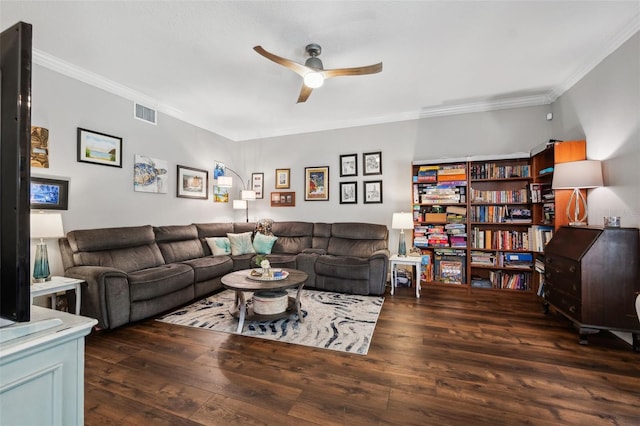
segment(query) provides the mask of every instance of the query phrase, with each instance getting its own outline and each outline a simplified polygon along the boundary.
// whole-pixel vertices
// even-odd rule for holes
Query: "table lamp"
[[[554,171],[552,185],[552,189],[572,189],[573,192],[567,204],[566,212],[570,226],[583,226],[587,225],[586,219],[588,214],[586,198],[580,190],[599,187],[603,185],[601,162],[596,160],[581,160],[556,164]]]
[[[30,216],[30,226],[31,238],[39,238],[40,240],[36,247],[36,251],[33,276],[33,283],[39,283],[51,280],[48,257],[47,246],[43,239],[59,238],[64,236],[61,213],[41,213],[32,213]]]
[[[393,213],[392,222],[392,229],[400,229],[401,231],[399,237],[398,256],[405,256],[407,255],[405,235],[404,230],[407,229],[413,229],[414,225],[412,213],[407,213],[402,212],[398,213]]]

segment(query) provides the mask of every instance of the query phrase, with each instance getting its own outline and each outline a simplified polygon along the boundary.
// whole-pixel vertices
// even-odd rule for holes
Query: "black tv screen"
[[[25,322],[30,320],[30,225],[29,221],[30,207],[29,199],[30,181],[30,156],[32,25],[21,22],[3,31],[0,35],[0,182],[0,319],[16,322]]]

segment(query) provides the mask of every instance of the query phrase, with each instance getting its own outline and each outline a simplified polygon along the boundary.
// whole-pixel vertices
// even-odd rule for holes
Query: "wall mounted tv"
[[[30,225],[29,221],[30,207],[29,193],[30,185],[30,159],[32,28],[30,24],[21,22],[3,31],[0,35],[0,183],[0,325],[6,325],[12,322],[26,322],[30,320]]]

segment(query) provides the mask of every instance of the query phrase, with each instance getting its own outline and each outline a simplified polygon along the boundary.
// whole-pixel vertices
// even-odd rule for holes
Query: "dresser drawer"
[[[569,317],[578,321],[582,321],[582,305],[581,300],[570,295],[556,288],[552,285],[545,285],[545,297],[546,301]]]
[[[554,285],[556,289],[562,290],[564,292],[577,298],[581,298],[581,270],[580,263],[569,259],[558,256],[548,256],[545,260],[545,281]]]

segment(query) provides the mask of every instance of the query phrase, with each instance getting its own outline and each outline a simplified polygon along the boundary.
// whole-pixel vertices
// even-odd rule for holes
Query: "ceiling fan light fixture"
[[[318,88],[322,86],[324,81],[324,78],[321,73],[317,72],[310,72],[304,75],[304,84],[308,87],[312,88],[313,89]]]

